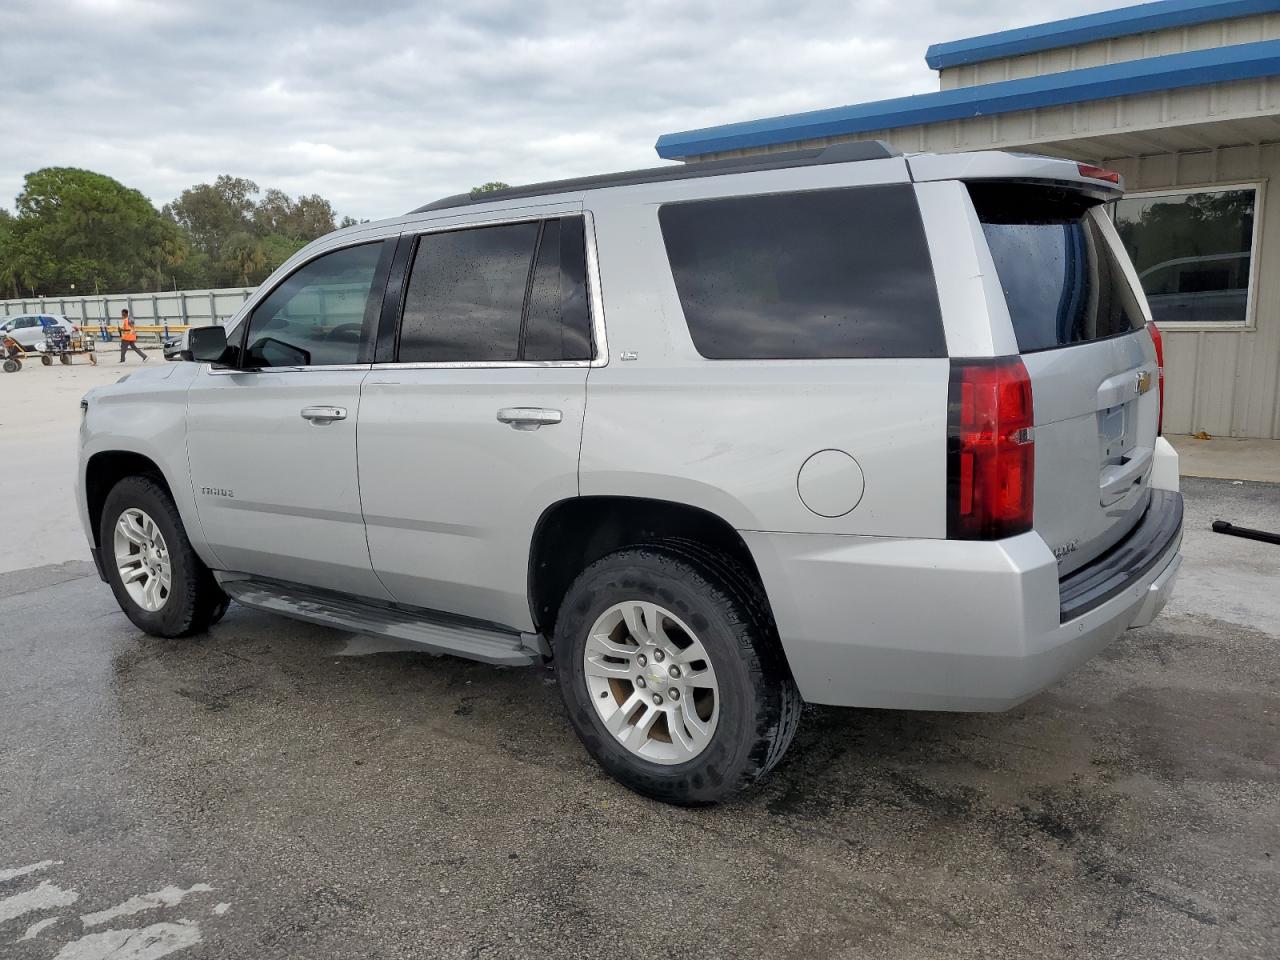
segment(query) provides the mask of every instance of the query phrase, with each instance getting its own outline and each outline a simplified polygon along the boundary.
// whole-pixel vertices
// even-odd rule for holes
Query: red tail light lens
[[[1078,164],[1078,172],[1083,177],[1099,180],[1118,185],[1120,184],[1120,176],[1118,172],[1095,166],[1082,164]]]
[[[1164,374],[1164,360],[1162,334],[1154,322],[1148,322],[1147,327],[1154,345],[1158,369],[1158,427],[1157,434],[1162,436],[1165,379]]]
[[[1033,514],[1034,470],[1033,398],[1030,380],[1020,357],[998,359],[953,361],[950,376],[948,446],[948,511],[947,536],[951,539],[1001,539],[1031,530]]]

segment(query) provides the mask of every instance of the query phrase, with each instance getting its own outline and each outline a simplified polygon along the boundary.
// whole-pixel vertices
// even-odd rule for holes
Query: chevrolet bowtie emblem
[[[1139,395],[1144,394],[1150,390],[1152,385],[1152,374],[1147,371],[1142,371],[1137,376],[1137,391]]]

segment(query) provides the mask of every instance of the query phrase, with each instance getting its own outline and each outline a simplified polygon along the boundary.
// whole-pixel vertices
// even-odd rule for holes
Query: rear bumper
[[[787,657],[802,695],[811,703],[904,709],[987,711],[1006,710],[1055,682],[1100,651],[1127,628],[1150,624],[1169,598],[1181,561],[1181,497],[1173,492],[1153,491],[1152,505],[1128,538],[1082,573],[1110,571],[1105,590],[1094,590],[1088,603],[1063,620],[1063,598],[1075,576],[1060,583],[1055,557],[1035,532],[993,543],[744,532],[764,580]]]

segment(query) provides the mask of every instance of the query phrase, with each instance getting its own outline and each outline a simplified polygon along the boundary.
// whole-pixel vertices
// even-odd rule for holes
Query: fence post
[[[186,292],[182,291],[179,295],[179,306],[181,322],[182,326],[189,326],[186,302]]]
[[[102,306],[101,339],[105,342],[111,342],[112,338],[109,328],[110,312],[108,298],[104,295],[102,298]]]

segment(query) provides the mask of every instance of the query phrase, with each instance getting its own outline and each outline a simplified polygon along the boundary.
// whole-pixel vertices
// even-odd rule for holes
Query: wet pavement
[[[1188,587],[1154,626],[1130,633],[1080,672],[1007,715],[965,715],[810,708],[788,758],[751,796],[701,812],[664,807],[629,794],[594,767],[568,729],[550,672],[498,668],[410,652],[377,652],[380,645],[237,607],[205,638],[159,641],[134,630],[85,562],[0,574],[0,958],[175,958],[856,957],[860,958],[1280,957],[1280,617],[1275,617],[1280,549],[1203,534],[1211,515],[1280,529],[1280,488],[1189,481]]]

